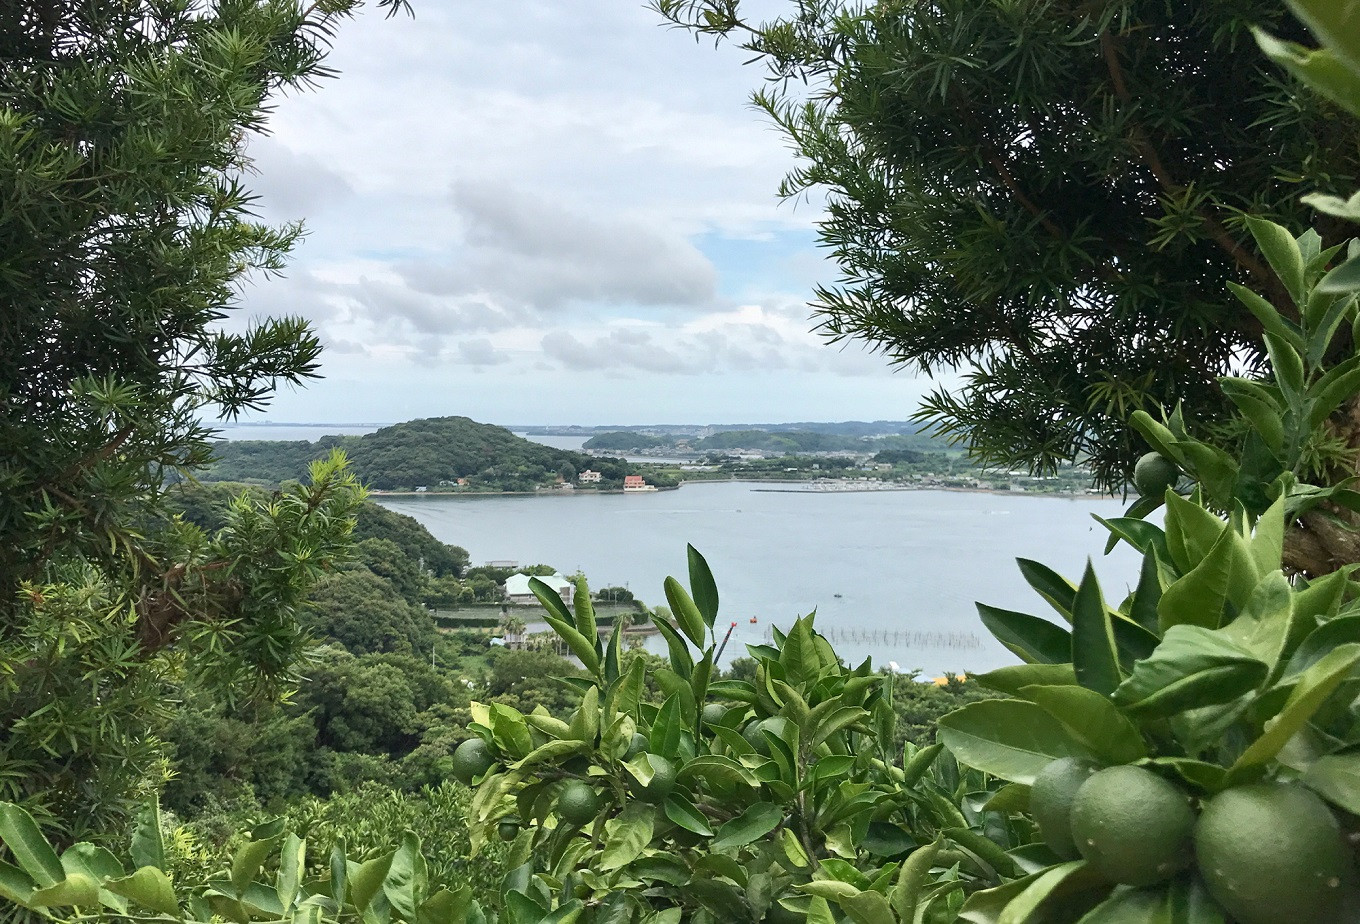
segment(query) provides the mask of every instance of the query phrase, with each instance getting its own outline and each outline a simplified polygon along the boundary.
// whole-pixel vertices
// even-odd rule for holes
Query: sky
[[[248,420],[276,422],[389,422],[451,414],[501,424],[725,423],[907,418],[934,385],[858,345],[830,345],[816,333],[808,304],[815,284],[836,279],[815,237],[818,201],[780,202],[776,186],[795,161],[783,138],[748,102],[765,74],[740,51],[669,28],[639,0],[504,0],[494,3],[417,0],[415,17],[382,18],[375,9],[342,26],[329,62],[341,75],[313,91],[280,99],[268,135],[249,140],[258,213],[267,221],[305,220],[308,231],[283,278],[251,281],[230,324],[241,326],[260,316],[299,315],[311,321],[326,346],[320,383],[279,393],[267,413]],[[756,0],[752,12],[778,12],[784,0]]]

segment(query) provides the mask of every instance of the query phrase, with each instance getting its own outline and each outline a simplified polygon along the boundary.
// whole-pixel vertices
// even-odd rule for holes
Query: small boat
[[[754,624],[758,622],[758,621],[757,617],[753,616],[752,616],[749,621],[750,623]]]
[[[833,593],[833,597],[838,599],[843,597],[843,595],[839,593],[835,593],[834,595]]]

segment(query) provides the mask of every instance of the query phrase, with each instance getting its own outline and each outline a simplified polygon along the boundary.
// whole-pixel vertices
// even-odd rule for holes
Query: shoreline
[[[444,498],[467,499],[482,497],[575,497],[595,495],[650,494],[667,491],[677,491],[686,485],[737,483],[755,485],[827,485],[823,488],[761,487],[752,488],[753,492],[822,495],[857,493],[938,491],[997,495],[1002,496],[1074,500],[1086,498],[1099,499],[1115,499],[1113,495],[1066,492],[1015,491],[992,488],[934,485],[921,485],[881,482],[871,486],[854,481],[819,482],[790,479],[705,479],[683,482],[678,486],[657,487],[652,491],[626,491],[622,489],[590,489],[567,491],[548,490],[540,491],[415,492],[371,489],[368,493],[371,498],[393,497]]]

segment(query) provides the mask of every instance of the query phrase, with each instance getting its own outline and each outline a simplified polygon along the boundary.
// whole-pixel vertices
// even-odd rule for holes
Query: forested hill
[[[464,490],[529,491],[562,479],[570,483],[581,470],[592,468],[602,473],[601,488],[620,486],[630,467],[621,460],[593,458],[582,453],[556,449],[518,437],[502,427],[479,423],[465,417],[443,417],[417,420],[393,425],[362,436],[326,436],[314,442],[260,441],[225,441],[218,445],[218,460],[199,478],[212,481],[224,480],[274,484],[288,479],[304,478],[309,461],[323,457],[336,447],[344,450],[360,480],[377,490],[453,487],[460,479],[468,479]]]

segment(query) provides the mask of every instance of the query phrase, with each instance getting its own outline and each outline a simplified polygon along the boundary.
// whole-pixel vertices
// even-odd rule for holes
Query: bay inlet
[[[963,671],[978,672],[1017,662],[1014,656],[989,636],[977,617],[974,601],[1046,617],[1058,618],[1020,576],[1014,558],[1033,558],[1078,582],[1088,556],[1093,560],[1108,602],[1117,604],[1137,578],[1138,556],[1125,546],[1102,556],[1107,532],[1090,515],[1119,516],[1124,506],[1116,499],[924,490],[871,492],[776,492],[753,482],[688,483],[679,490],[640,495],[466,496],[376,497],[384,507],[415,517],[439,539],[468,548],[473,564],[496,560],[551,564],[566,573],[582,570],[593,587],[625,586],[650,605],[664,604],[663,580],[670,574],[687,583],[686,543],[692,543],[709,561],[721,595],[720,625],[737,622],[725,660],[745,654],[744,644],[768,640],[770,625],[786,628],[796,617],[817,610],[817,627],[832,640],[841,656],[856,663],[867,656],[930,676]],[[663,654],[665,641],[653,636],[647,646]]]

